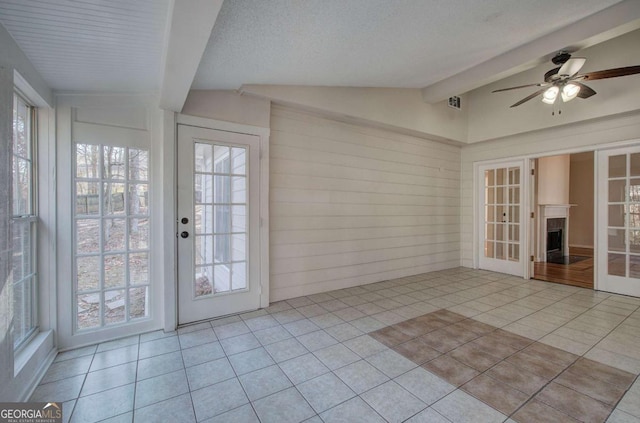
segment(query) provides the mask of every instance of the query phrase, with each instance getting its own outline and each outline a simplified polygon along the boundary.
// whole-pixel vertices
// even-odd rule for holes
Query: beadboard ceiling
[[[54,90],[136,92],[153,92],[159,90],[162,66],[162,58],[170,1],[164,0],[0,0],[0,22],[8,31],[50,87]]]

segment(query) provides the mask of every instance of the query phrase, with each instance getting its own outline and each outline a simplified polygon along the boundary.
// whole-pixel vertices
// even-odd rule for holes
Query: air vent
[[[453,96],[448,98],[448,106],[455,109],[460,110],[461,108],[461,101],[459,97],[457,96]]]

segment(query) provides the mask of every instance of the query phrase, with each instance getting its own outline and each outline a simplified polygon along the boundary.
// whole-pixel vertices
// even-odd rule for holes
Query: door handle
[[[181,232],[180,236],[183,238],[187,238],[189,237],[189,233],[186,231],[182,231],[184,232]]]
[[[181,220],[182,225],[183,224],[187,224],[189,221],[189,219],[185,217],[184,216]]]

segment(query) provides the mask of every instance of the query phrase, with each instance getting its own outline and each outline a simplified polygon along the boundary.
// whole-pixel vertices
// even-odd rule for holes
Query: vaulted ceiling
[[[639,27],[640,9],[638,0],[485,0],[481,1],[455,0],[290,0],[33,0],[0,0],[0,21],[53,90],[62,91],[129,92],[159,92],[167,109],[180,110],[189,89],[237,89],[246,84],[275,84],[329,86],[422,88],[425,100],[436,101],[449,95],[462,93],[539,64],[559,49],[584,47]]]

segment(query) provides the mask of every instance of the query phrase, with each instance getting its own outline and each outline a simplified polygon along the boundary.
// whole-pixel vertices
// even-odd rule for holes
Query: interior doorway
[[[594,152],[585,152],[543,157],[532,160],[532,166],[535,170],[533,180],[533,203],[534,217],[532,227],[533,251],[533,278],[541,280],[589,288],[594,288]]]

